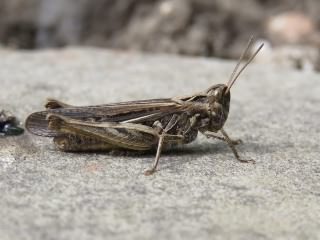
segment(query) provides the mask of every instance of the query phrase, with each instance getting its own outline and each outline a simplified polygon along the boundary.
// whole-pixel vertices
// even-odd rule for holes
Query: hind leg
[[[64,134],[53,138],[53,140],[58,149],[62,151],[72,152],[91,151],[106,151],[118,148],[106,142],[105,142],[97,140],[98,139],[88,137],[86,136],[71,134]]]

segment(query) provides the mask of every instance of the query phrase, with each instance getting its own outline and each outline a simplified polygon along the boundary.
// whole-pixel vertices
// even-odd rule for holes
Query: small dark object
[[[14,116],[9,112],[3,110],[1,111],[0,112],[0,136],[14,136],[18,135],[23,134],[24,131],[25,130],[17,126],[19,125],[19,124],[15,116]]]
[[[216,138],[226,142],[233,152],[237,160],[241,162],[255,162],[251,160],[245,160],[240,158],[235,147],[241,140],[232,140],[222,128],[228,118],[230,98],[230,89],[243,70],[247,67],[263,46],[259,47],[242,68],[238,71],[241,62],[253,43],[253,38],[251,38],[232,74],[227,84],[220,84],[214,85],[202,92],[187,96],[162,99],[153,99],[93,106],[78,107],[69,105],[53,99],[49,100],[46,105],[47,110],[33,113],[26,119],[26,128],[32,133],[40,136],[53,137],[54,142],[61,151],[88,151],[124,149],[139,151],[157,150],[155,160],[151,169],[146,171],[144,175],[152,175],[156,170],[162,149],[179,144],[186,144],[195,140],[199,131],[209,138]],[[215,135],[219,130],[223,136]]]

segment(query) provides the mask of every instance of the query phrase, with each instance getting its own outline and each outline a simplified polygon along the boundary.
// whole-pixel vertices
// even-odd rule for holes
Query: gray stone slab
[[[141,173],[153,162],[153,155],[123,157],[106,154],[78,154],[58,152],[50,140],[34,136],[28,133],[20,137],[0,138],[0,239],[196,239],[320,239],[320,176],[319,123],[320,79],[318,74],[297,72],[266,65],[252,64],[235,85],[232,91],[231,112],[225,128],[231,136],[241,138],[245,143],[238,148],[242,156],[255,159],[257,164],[242,164],[236,161],[225,143],[200,137],[196,142],[162,155],[159,172],[148,178]],[[162,55],[156,56],[125,52],[116,52],[98,49],[67,49],[62,51],[20,52],[1,51],[0,66],[1,93],[0,98],[1,107],[12,111],[23,120],[32,112],[43,109],[42,105],[47,97],[54,97],[75,105],[83,105],[189,94],[206,88],[212,84],[226,82],[234,66],[234,62],[196,58],[184,58]]]

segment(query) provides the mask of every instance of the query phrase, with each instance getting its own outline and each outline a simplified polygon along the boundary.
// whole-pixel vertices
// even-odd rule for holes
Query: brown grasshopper
[[[45,106],[47,110],[33,113],[26,119],[26,128],[32,133],[40,136],[53,137],[53,141],[60,150],[73,152],[111,150],[115,149],[141,151],[156,150],[156,156],[152,168],[144,172],[146,176],[153,174],[156,170],[162,150],[179,144],[186,144],[195,140],[199,131],[209,138],[216,138],[226,142],[231,149],[238,161],[243,162],[253,162],[255,161],[241,159],[235,147],[241,141],[231,139],[223,128],[228,116],[230,100],[230,90],[234,83],[242,72],[246,68],[263,46],[263,43],[247,61],[243,67],[238,71],[241,62],[252,46],[253,37],[249,41],[227,83],[214,85],[202,92],[188,96],[180,97],[123,102],[103,105],[78,107],[69,105],[53,99],[49,99]],[[223,136],[216,135],[219,130]]]

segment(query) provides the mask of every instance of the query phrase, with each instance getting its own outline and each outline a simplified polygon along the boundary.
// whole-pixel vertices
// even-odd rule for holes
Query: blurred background
[[[198,0],[0,0],[0,44],[3,48],[26,49],[31,50],[47,48],[58,48],[72,45],[95,46],[116,49],[155,52],[161,52],[186,55],[228,58],[234,59],[238,58],[250,36],[254,34],[258,40],[266,43],[265,52],[258,60],[264,62],[274,63],[302,70],[320,71],[320,59],[319,55],[320,43],[320,0],[314,0]]]

